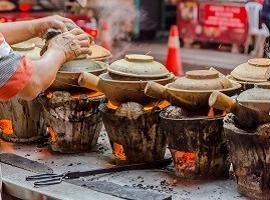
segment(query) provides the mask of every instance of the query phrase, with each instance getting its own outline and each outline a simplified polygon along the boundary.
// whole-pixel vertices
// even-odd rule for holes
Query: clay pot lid
[[[15,51],[29,51],[34,49],[35,48],[35,44],[31,42],[26,41],[24,42],[23,42],[11,45],[11,48]]]
[[[92,72],[102,70],[106,68],[106,64],[101,62],[92,61],[91,59],[77,59],[79,60],[74,60],[64,63],[62,67],[61,67],[59,71],[64,72],[62,71],[69,72]]]
[[[265,75],[268,68],[269,66],[270,68],[270,59],[264,58],[256,58],[248,60],[248,62],[241,64],[234,69],[231,73],[232,76],[236,79],[241,81],[256,82],[263,82],[267,81],[266,75]]]
[[[91,45],[90,48],[92,52],[92,54],[88,56],[88,58],[93,59],[106,59],[110,57],[111,57],[111,52],[104,48],[104,47],[94,44],[95,45]]]
[[[254,88],[246,90],[240,94],[239,95],[237,98],[237,99],[240,103],[243,102],[251,101],[259,103],[264,102],[264,103],[267,102],[270,104],[270,89],[268,88],[260,87],[256,87],[258,88]]]
[[[209,70],[196,70],[192,71],[187,71],[185,77],[178,78],[175,82],[170,85],[171,88],[181,90],[200,90],[204,91],[211,90],[218,90],[227,89],[232,87],[232,82],[224,76],[221,76],[217,71]]]
[[[168,75],[169,75],[169,71],[167,70],[165,66],[158,62],[154,61],[154,59],[152,56],[146,55],[132,54],[130,54],[125,56],[125,58],[114,62],[108,67],[108,71],[111,73],[124,76],[135,77],[146,77],[144,78],[151,77],[157,77],[155,78],[164,77]]]
[[[36,47],[35,43],[34,43],[30,41],[26,41],[24,42],[18,43],[11,46],[13,50],[20,54],[21,56],[25,56],[30,59],[33,60],[39,60],[41,56],[40,57],[40,53],[41,49],[37,47]]]
[[[195,71],[190,71],[186,72],[186,77],[192,79],[208,79],[219,78],[219,76],[218,72],[210,70],[193,70]]]

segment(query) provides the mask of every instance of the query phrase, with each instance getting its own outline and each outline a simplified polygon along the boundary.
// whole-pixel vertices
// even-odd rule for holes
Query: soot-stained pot
[[[178,78],[175,82],[167,84],[165,87],[152,81],[148,83],[145,89],[145,94],[148,96],[159,99],[166,99],[176,106],[181,106],[192,109],[202,107],[208,107],[208,99],[210,95],[213,91],[220,91],[229,95],[235,94],[241,86],[240,84],[231,81],[224,76],[220,74],[216,71],[210,70],[195,70],[187,72],[185,77]]]
[[[223,110],[234,113],[241,122],[240,123],[246,126],[252,126],[252,124],[256,124],[270,121],[270,114],[269,116],[270,108],[270,84],[262,83],[264,84],[256,84],[256,87],[251,89],[246,90],[240,94],[234,99],[217,92],[212,93],[209,99],[209,105],[217,109]],[[245,124],[241,121],[246,122],[250,121],[250,123]]]
[[[74,60],[66,63],[62,66],[58,72],[55,80],[53,83],[50,88],[54,90],[72,90],[80,88],[78,84],[78,79],[80,75],[82,72],[91,73],[98,76],[99,75],[105,72],[107,67],[107,64],[102,62],[96,61],[94,61],[90,59],[80,59],[78,60]]]
[[[267,81],[266,73],[268,69],[270,66],[270,59],[266,58],[256,58],[248,60],[248,62],[241,64],[234,69],[231,73],[231,76],[237,80],[241,81],[257,83],[255,82],[263,82]]]
[[[124,59],[115,62],[108,67],[108,73],[101,74],[99,77],[92,74],[83,73],[79,79],[79,85],[94,90],[101,91],[106,95],[109,100],[118,105],[121,103],[130,102],[147,103],[155,99],[149,97],[144,94],[144,89],[149,80],[156,82],[162,85],[165,85],[171,82],[175,79],[174,75],[168,72],[167,70],[162,64],[155,62],[151,56],[139,55],[127,55]]]

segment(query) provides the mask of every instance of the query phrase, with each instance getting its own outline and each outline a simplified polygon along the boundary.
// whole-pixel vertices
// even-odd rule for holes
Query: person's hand
[[[35,36],[43,38],[46,34],[49,28],[50,29],[58,29],[64,32],[68,31],[66,26],[65,23],[71,23],[76,27],[78,26],[71,20],[67,18],[58,15],[54,15],[52,16],[46,17],[38,19],[33,20],[31,23],[31,31]]]
[[[89,47],[91,42],[91,41],[88,35],[80,29],[76,28],[72,30],[58,35],[51,40],[48,46],[48,51],[51,49],[55,49],[55,50],[63,52],[64,60],[64,62],[66,62],[74,59],[81,55],[87,54],[91,54],[91,51]]]

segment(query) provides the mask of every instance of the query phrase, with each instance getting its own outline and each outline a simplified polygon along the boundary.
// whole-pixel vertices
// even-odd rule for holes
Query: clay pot
[[[81,59],[79,60],[74,60],[66,63],[61,67],[56,76],[56,78],[50,88],[54,90],[69,90],[78,89],[79,85],[78,84],[78,79],[81,73],[84,72],[91,73],[97,75],[99,75],[106,71],[107,65],[106,63],[101,62],[97,61],[93,61],[90,59]]]
[[[223,94],[214,92],[210,97],[209,100],[209,105],[215,108],[229,112],[232,110],[241,109],[241,111],[237,111],[234,114],[240,113],[242,118],[242,121],[247,121],[251,118],[253,117],[258,122],[269,122],[270,120],[269,112],[270,110],[270,84],[264,84],[258,84],[255,88],[249,89],[243,92],[235,99],[228,97]],[[246,115],[241,114],[242,113],[246,113]],[[246,117],[250,117],[247,120]],[[237,106],[236,104],[240,105],[241,106]]]
[[[268,68],[269,66],[270,68],[270,59],[264,58],[253,58],[255,59],[251,59],[246,63],[244,63],[238,66],[231,72],[231,76],[236,79],[240,81],[255,82],[263,82],[267,81],[266,73]]]
[[[213,70],[196,70],[192,71],[187,71],[185,77],[178,78],[175,82],[171,84],[171,87],[176,89],[189,90],[212,90],[216,89],[216,90],[229,88],[232,86],[232,82],[227,79],[226,77],[222,76],[219,75],[219,73]]]
[[[37,47],[36,46],[35,44],[29,41],[25,41],[25,42],[18,43],[11,46],[13,50],[23,56],[25,56],[32,60],[37,60],[41,58],[40,53],[41,49]]]
[[[160,63],[156,62],[152,56],[145,55],[129,54],[131,55],[126,55],[125,58],[114,62],[108,67],[108,71],[112,76],[115,75],[119,75],[124,77],[141,78],[147,79],[152,78],[156,79],[168,76],[169,75],[169,71],[167,70],[165,66]]]
[[[154,100],[144,94],[144,89],[149,80],[156,82],[162,85],[164,85],[174,81],[174,75],[169,73],[167,69],[161,64],[155,61],[152,56],[132,54],[130,55],[126,55],[125,58],[114,62],[108,68],[108,73],[103,74],[98,77],[92,74],[82,73],[79,79],[79,85],[86,88],[94,90],[103,92],[110,101],[117,105],[120,103],[130,102],[146,103]]]
[[[130,81],[116,80],[111,77],[109,73],[105,73],[98,76],[88,73],[82,73],[80,77],[78,82],[80,86],[90,89],[103,92],[106,96],[113,104],[118,105],[121,103],[129,102],[148,103],[154,99],[149,97],[144,94],[144,89],[148,81],[142,80],[134,81]],[[154,82],[158,83],[162,85],[165,85],[173,81],[175,77],[172,73],[163,78],[154,80]]]
[[[235,82],[230,81],[226,77],[221,75],[217,72],[212,70],[196,70],[188,72],[186,76],[178,79],[175,82],[167,84],[165,87],[157,83],[151,81],[146,85],[145,92],[146,95],[155,98],[162,99],[166,99],[172,103],[172,104],[178,106],[182,106],[191,109],[202,107],[208,107],[208,99],[210,95],[213,91],[220,91],[229,95],[235,94],[241,86],[241,85]]]

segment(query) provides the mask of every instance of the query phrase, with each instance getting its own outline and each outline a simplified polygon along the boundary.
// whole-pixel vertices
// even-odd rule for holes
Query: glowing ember
[[[144,110],[147,111],[153,109],[155,107],[157,107],[161,109],[166,107],[170,105],[171,104],[167,101],[160,101],[156,102],[152,102],[145,105],[144,106]],[[107,106],[107,107],[111,109],[116,110],[119,106],[110,101],[108,101]]]
[[[215,108],[210,107],[210,108],[207,115],[209,117],[214,117],[215,116],[214,109]]]
[[[220,116],[224,116],[228,113],[226,111],[222,111],[222,112],[218,110],[213,109],[215,108],[210,107],[208,111],[207,117],[208,116],[209,117]]]
[[[54,130],[52,129],[54,128],[48,127],[48,131],[50,135],[50,138],[51,142],[55,142],[56,140],[56,134]]]
[[[120,106],[118,106],[114,104],[110,101],[109,102],[108,100],[107,107],[111,109],[115,110]]]
[[[172,150],[174,152],[175,166],[177,171],[195,171],[196,165],[196,157],[195,153],[191,152],[187,152]]]
[[[103,95],[103,93],[96,91],[90,91],[86,93],[83,93],[77,92],[71,93],[71,96],[75,99],[79,99],[81,95],[86,95],[91,98],[97,97]]]
[[[122,161],[126,160],[126,155],[125,155],[123,146],[119,144],[115,143],[113,143],[113,154],[117,160],[122,160]]]
[[[83,95],[86,95],[90,98],[98,97],[104,94],[98,91],[94,91],[82,92],[75,91],[77,92],[72,92],[71,95],[74,99],[81,99],[79,98]],[[47,94],[47,98],[50,99],[52,98],[53,94],[52,92],[48,92]]]
[[[161,101],[157,102],[153,102],[148,104],[144,106],[144,110],[147,110],[145,111],[149,110],[154,109],[152,108],[157,107],[161,109],[162,109],[170,105],[171,104],[167,101]]]
[[[14,144],[14,143],[9,142],[1,141],[1,151],[7,153],[13,153],[15,151]]]
[[[50,99],[52,98],[53,94],[52,92],[48,92],[47,94],[47,98]]]
[[[4,134],[9,135],[13,134],[12,120],[11,122],[11,120],[3,119],[1,120],[0,121],[0,128],[3,132]]]

